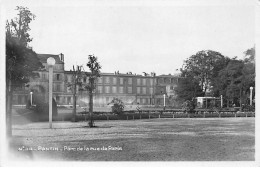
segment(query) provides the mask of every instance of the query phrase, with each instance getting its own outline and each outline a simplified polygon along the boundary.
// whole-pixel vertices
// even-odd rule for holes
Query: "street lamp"
[[[30,99],[31,103],[31,107],[32,105],[32,98],[33,92],[30,92],[30,97],[31,101]]]
[[[252,93],[253,87],[250,87],[250,104],[252,107]]]
[[[51,57],[50,56],[47,60],[47,63],[49,67],[49,127],[52,128],[52,92],[53,76],[53,67],[55,64],[55,59]]]

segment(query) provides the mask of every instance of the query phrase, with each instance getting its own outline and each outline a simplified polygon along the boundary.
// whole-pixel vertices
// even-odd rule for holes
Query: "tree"
[[[242,108],[242,101],[244,104],[248,104],[246,98],[247,100],[247,95],[249,98],[250,92],[250,87],[256,88],[255,87],[255,47],[249,49],[244,52],[245,56],[244,61],[243,59],[244,65],[244,66],[242,70],[242,77],[241,75],[238,79],[239,82],[240,80],[241,94],[242,92],[241,101],[240,107]],[[254,90],[253,92],[253,97],[254,95]]]
[[[183,72],[185,72],[185,74],[189,74],[189,76],[199,82],[200,89],[204,92],[204,96],[207,91],[207,90],[211,90],[212,83],[215,76],[216,77],[217,75],[219,70],[223,69],[227,64],[229,60],[220,53],[215,51],[207,50],[205,51],[200,51],[190,57],[186,60],[184,62],[184,68]]]
[[[39,75],[33,71],[38,70],[43,67],[36,54],[29,46],[29,42],[33,41],[29,34],[30,29],[29,25],[32,20],[36,17],[30,12],[28,8],[19,6],[16,10],[18,10],[18,17],[10,21],[6,21],[6,100],[7,98],[6,107],[6,115],[7,133],[8,137],[12,135],[12,112],[11,114],[12,106],[12,102],[13,90],[18,87],[24,86],[25,84],[29,82],[29,78]]]
[[[73,68],[73,83],[67,83],[68,88],[69,87],[73,94],[73,105],[72,120],[70,121],[75,122],[77,121],[76,116],[76,100],[77,86],[78,86],[80,90],[82,87],[82,82],[79,80],[81,80],[83,75],[82,74],[82,70],[81,72],[82,66],[77,66],[77,70],[76,71],[74,65]]]
[[[242,72],[244,65],[243,61],[241,60],[237,60],[236,58],[232,58],[234,59],[231,59],[227,66],[219,72],[218,76],[215,81],[215,88],[214,90],[216,91],[225,98],[227,103],[227,108],[229,105],[230,101],[234,104],[238,105],[237,104],[239,103],[238,99],[240,98],[241,100],[242,88],[241,79],[243,74]]]
[[[108,104],[113,104],[112,108],[112,112],[118,115],[122,114],[124,109],[124,104],[121,100],[117,98],[113,98],[113,100]]]
[[[191,74],[192,73],[183,72],[182,74],[183,78],[180,78],[178,84],[176,88],[174,88],[175,93],[177,97],[181,102],[185,102],[185,101],[194,99],[195,97],[203,95],[203,93],[199,85],[199,83],[198,79],[194,78]]]
[[[101,66],[98,61],[96,56],[92,55],[89,55],[88,60],[89,60],[87,64],[86,64],[89,69],[90,69],[90,73],[85,73],[88,78],[89,76],[89,84],[85,86],[85,89],[88,90],[89,94],[89,108],[90,118],[89,125],[90,127],[94,127],[93,112],[93,93],[96,87],[96,85],[95,83],[98,77],[100,77],[100,72]]]
[[[244,52],[245,56],[245,60],[239,60],[235,57],[229,61],[227,66],[221,70],[219,72],[218,77],[215,78],[214,83],[214,89],[215,93],[219,93],[219,94],[223,95],[227,102],[227,106],[229,106],[230,100],[233,104],[238,105],[240,105],[240,108],[242,108],[242,104],[246,104],[247,102],[246,100],[249,95],[250,91],[250,87],[254,87],[255,85],[255,63],[254,59],[255,55],[254,48],[251,48]]]

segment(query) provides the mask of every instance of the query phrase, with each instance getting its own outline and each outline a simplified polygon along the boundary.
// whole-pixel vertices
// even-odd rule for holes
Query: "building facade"
[[[125,74],[117,72],[113,73],[102,73],[95,83],[96,84],[96,88],[94,92],[94,107],[107,107],[114,97],[121,99],[128,108],[134,105],[157,106],[163,106],[164,102],[164,94],[166,94],[166,105],[169,106],[178,107],[179,104],[174,93],[174,89],[177,85],[180,77],[175,75],[163,75],[157,76],[154,74],[149,75],[145,73],[144,75],[137,75],[130,72]],[[38,71],[39,77],[30,80],[29,87],[18,89],[14,92],[13,103],[15,105],[24,105],[32,100],[33,104],[39,101],[48,102],[48,81],[49,77],[48,71],[47,58],[52,57],[55,59],[56,63],[54,66],[53,83],[53,96],[58,105],[72,105],[73,101],[73,92],[68,84],[74,83],[74,78],[73,71],[64,71],[64,54],[57,55],[43,54],[37,54],[45,69]],[[88,91],[81,91],[77,86],[77,105],[87,108],[89,101]],[[88,77],[86,76],[79,80],[84,84],[88,84]]]

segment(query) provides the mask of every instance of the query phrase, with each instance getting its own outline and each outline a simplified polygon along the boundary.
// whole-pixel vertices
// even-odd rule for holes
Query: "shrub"
[[[195,106],[195,102],[193,101],[188,100],[186,101],[182,104],[182,110],[185,112],[189,113],[194,112]]]
[[[112,109],[112,113],[114,113],[118,115],[122,115],[122,114],[124,110],[124,104],[121,100],[117,98],[113,98],[113,100],[109,103],[113,104]]]
[[[49,114],[49,103],[38,102],[37,104],[36,102],[36,107],[35,109],[37,116],[39,120],[48,120]],[[52,103],[52,118],[58,117],[57,116],[57,104],[55,100],[53,98]]]

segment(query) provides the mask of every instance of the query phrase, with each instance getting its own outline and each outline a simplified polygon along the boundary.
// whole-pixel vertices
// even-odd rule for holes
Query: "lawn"
[[[90,161],[254,161],[255,149],[255,118],[204,118],[169,119],[165,118],[163,119],[156,119],[105,121],[95,121],[97,128],[88,128],[86,122],[79,122],[75,123],[67,122],[53,122],[53,129],[49,129],[48,122],[41,122],[22,124],[17,124],[13,126],[13,139],[11,144],[14,155],[24,159],[41,160]],[[23,151],[17,150],[24,146]]]

